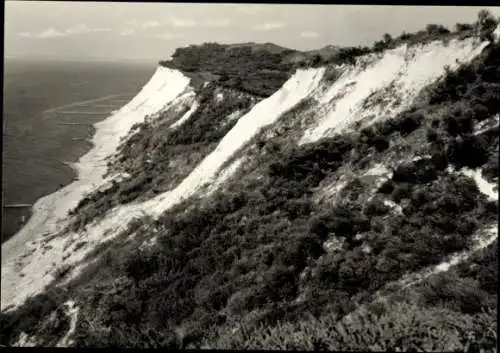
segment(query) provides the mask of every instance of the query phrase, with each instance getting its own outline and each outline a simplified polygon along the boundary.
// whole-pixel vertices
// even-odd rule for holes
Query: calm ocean
[[[20,204],[32,204],[41,197],[51,193],[71,182],[74,177],[73,171],[63,162],[75,162],[92,147],[86,139],[90,139],[94,131],[91,125],[107,117],[111,111],[127,103],[142,87],[149,80],[155,69],[154,65],[130,63],[121,63],[25,61],[12,59],[4,61],[3,130],[2,195],[3,200],[2,225],[2,243],[18,231],[23,221],[26,222],[30,212],[30,207],[14,207]]]

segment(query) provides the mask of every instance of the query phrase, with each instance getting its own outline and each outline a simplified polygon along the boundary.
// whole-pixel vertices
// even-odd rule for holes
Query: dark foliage
[[[377,197],[365,205],[357,204],[354,195],[349,204],[342,203],[332,208],[319,208],[307,199],[313,188],[347,161],[353,149],[363,152],[373,146],[378,154],[391,145],[377,148],[381,141],[391,141],[395,136],[406,137],[424,126],[423,112],[410,111],[365,129],[358,135],[343,135],[295,148],[274,150],[268,158],[268,179],[257,188],[232,190],[216,196],[211,204],[195,208],[186,214],[170,213],[159,221],[162,229],[169,230],[159,238],[160,247],[151,254],[136,253],[122,272],[136,283],[121,302],[143,302],[142,320],[161,328],[163,316],[178,322],[200,322],[201,326],[214,324],[218,312],[225,308],[238,317],[260,310],[267,311],[261,322],[271,322],[280,319],[290,319],[307,307],[315,315],[328,309],[342,316],[354,308],[354,300],[362,300],[389,281],[397,280],[404,274],[437,263],[444,255],[464,249],[479,225],[494,221],[497,209],[489,206],[470,179],[445,174],[448,163],[472,166],[465,157],[482,148],[489,153],[496,141],[493,137],[484,137],[478,148],[471,134],[460,128],[455,137],[451,136],[445,123],[438,125],[436,133],[443,146],[429,157],[403,164],[395,168],[392,179],[384,183],[379,190],[402,205],[403,215],[394,214]],[[344,239],[343,253],[325,253],[321,243],[333,236]],[[455,310],[462,310],[467,304],[477,311],[477,297],[470,295]],[[310,294],[299,304],[289,304],[299,293],[299,288]],[[298,277],[306,266],[310,267],[311,276]],[[362,251],[362,245],[371,247],[369,253]],[[357,234],[366,234],[365,240],[359,240]],[[200,315],[201,308],[212,317]],[[455,219],[459,212],[462,222]],[[276,304],[289,309],[277,309]],[[163,298],[160,303],[154,298]]]
[[[210,72],[219,76],[218,83],[226,87],[233,88],[254,95],[262,97],[268,97],[281,87],[290,76],[292,65],[284,63],[283,59],[295,51],[288,49],[276,52],[263,49],[255,50],[251,45],[233,46],[214,43],[206,43],[199,46],[191,46],[184,48],[177,48],[170,62],[160,62],[161,65],[173,67],[188,72]]]
[[[125,249],[112,250],[109,260],[117,262],[115,277],[126,276],[134,283],[111,301],[101,299],[98,305],[105,310],[103,325],[145,325],[156,330],[169,330],[174,326],[165,322],[165,316],[172,322],[198,326],[194,332],[202,332],[217,323],[223,310],[236,317],[245,317],[252,312],[265,311],[259,322],[266,324],[280,320],[290,320],[305,309],[318,316],[327,309],[342,316],[355,308],[355,302],[367,297],[389,281],[396,280],[406,273],[437,263],[446,254],[464,249],[469,244],[470,236],[480,224],[489,222],[496,216],[470,179],[446,175],[444,171],[447,161],[443,153],[396,167],[393,178],[382,186],[380,191],[391,193],[395,202],[405,202],[404,216],[394,214],[377,197],[365,205],[357,203],[355,182],[349,186],[349,201],[330,208],[320,207],[308,200],[313,188],[349,159],[352,149],[365,149],[368,142],[362,133],[323,139],[317,143],[277,150],[266,156],[269,176],[262,183],[246,188],[232,186],[224,193],[216,194],[210,203],[195,207],[186,213],[182,212],[183,206],[161,217],[157,225],[160,230],[157,248],[144,252]],[[420,126],[414,112],[401,123],[390,120],[378,124],[373,128],[385,132],[384,136],[409,134]],[[326,253],[321,244],[332,236],[344,239],[343,251]],[[301,291],[309,293],[300,304],[290,304]],[[307,265],[310,269],[311,276],[299,277]],[[456,223],[458,211],[465,221]],[[366,244],[372,249],[368,253],[361,250]],[[365,240],[359,240],[357,234],[366,234]],[[125,261],[120,260],[124,252],[128,252]]]
[[[474,125],[479,123],[500,113],[500,103],[498,95],[491,94],[491,90],[500,90],[500,72],[496,69],[500,62],[500,45],[491,43],[470,65],[464,65],[454,72],[449,72],[443,81],[439,83],[432,92],[430,99],[431,104],[446,107],[449,113],[446,113],[438,128],[434,128],[428,138],[436,151],[444,152],[447,161],[459,167],[477,168],[484,166],[485,174],[491,179],[498,176],[498,162],[496,157],[498,153],[498,128],[493,128],[481,134],[474,134]]]
[[[64,302],[66,298],[64,291],[59,289],[52,289],[46,293],[40,294],[28,299],[22,307],[13,311],[0,314],[0,344],[7,346],[12,345],[18,338],[22,331],[29,336],[37,335],[43,345],[52,345],[62,338],[69,328],[69,318],[65,315],[61,306]],[[56,311],[55,318],[50,319],[50,316]]]
[[[455,28],[455,29],[457,32],[472,31],[473,29],[473,25],[466,23],[456,23]]]
[[[115,276],[125,275],[135,283],[112,304],[143,308],[129,316],[124,314],[114,319],[132,326],[132,319],[158,329],[171,327],[163,319],[198,327],[192,332],[199,332],[223,321],[222,312],[237,318],[247,317],[251,313],[262,313],[255,325],[293,319],[306,310],[316,316],[331,311],[341,316],[353,310],[356,304],[389,282],[399,279],[402,275],[437,263],[446,255],[466,248],[478,226],[495,221],[497,207],[491,207],[470,179],[445,173],[447,165],[476,167],[488,161],[498,141],[492,137],[471,135],[471,123],[487,119],[498,111],[497,96],[489,93],[498,81],[496,65],[498,47],[492,44],[478,60],[447,75],[435,88],[430,100],[431,106],[445,106],[450,113],[432,127],[431,157],[400,165],[395,168],[393,178],[382,185],[378,191],[401,205],[403,216],[393,212],[377,197],[365,205],[357,203],[356,185],[350,185],[349,202],[329,207],[319,206],[309,200],[313,188],[349,160],[353,149],[362,155],[372,148],[375,153],[384,153],[396,138],[407,138],[420,129],[427,129],[424,110],[412,110],[363,130],[359,135],[345,135],[298,147],[272,150],[259,165],[268,169],[267,178],[252,187],[230,186],[224,194],[217,194],[211,202],[182,213],[183,207],[164,215],[158,222],[161,229],[158,248],[146,254],[138,252],[128,259]],[[460,303],[452,309],[476,312],[484,301],[479,294],[467,290],[463,296],[457,289],[454,299]],[[481,291],[490,292],[496,287],[487,285],[497,273],[493,270],[479,271],[474,280],[482,283]],[[430,39],[445,32],[443,28],[430,26],[425,33],[402,36],[393,40],[416,40],[418,36]],[[324,253],[323,242],[332,237],[343,239],[342,251]],[[300,293],[305,295],[300,303],[292,302]],[[118,248],[110,259],[122,258]],[[425,303],[434,301],[429,293]],[[386,38],[384,45],[394,45]],[[433,290],[442,294],[438,285]],[[458,107],[470,106],[466,111]]]
[[[398,183],[402,182],[415,184],[426,183],[436,180],[438,176],[435,166],[430,159],[423,158],[408,164],[401,164],[394,170],[392,180]]]
[[[341,48],[331,60],[331,62],[333,62],[339,64],[345,63],[350,64],[354,64],[355,62],[355,58],[359,57],[366,54],[370,52],[370,49],[367,47],[349,47],[345,48]]]
[[[209,153],[215,148],[217,144],[234,125],[238,120],[225,121],[228,116],[238,110],[243,114],[250,109],[256,100],[251,96],[233,90],[223,89],[223,94],[227,96],[218,103],[214,98],[219,87],[213,83],[199,89],[199,107],[185,123],[174,129],[169,128],[170,123],[160,125],[149,122],[139,125],[135,133],[119,147],[120,158],[114,167],[131,174],[129,178],[119,183],[115,182],[106,190],[95,192],[81,200],[77,207],[69,213],[75,217],[72,227],[78,229],[106,214],[108,210],[117,205],[131,202],[138,199],[144,199],[173,188]]]
[[[470,314],[477,314],[482,312],[486,309],[491,309],[496,310],[496,298],[498,286],[497,240],[487,247],[475,253],[468,259],[462,262],[445,273],[436,274],[431,276],[415,287],[413,291],[418,294],[421,304],[428,306],[444,306],[461,313]]]
[[[496,239],[491,245],[475,254],[466,262],[460,264],[457,268],[458,275],[462,277],[468,277],[478,281],[479,283],[479,288],[490,294],[495,295],[498,293],[498,256],[497,252],[498,242]]]
[[[435,35],[447,34],[451,32],[443,25],[432,24],[428,24],[426,27],[426,31],[430,34]]]

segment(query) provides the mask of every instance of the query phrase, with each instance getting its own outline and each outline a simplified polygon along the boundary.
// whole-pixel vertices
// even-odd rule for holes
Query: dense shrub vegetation
[[[396,280],[405,274],[439,263],[443,256],[468,247],[473,233],[483,224],[495,222],[497,209],[479,193],[474,182],[467,178],[445,172],[448,165],[475,167],[485,166],[489,158],[471,160],[482,148],[487,158],[498,144],[493,134],[476,136],[460,120],[468,117],[475,123],[496,114],[495,96],[477,89],[483,95],[453,95],[453,89],[461,89],[452,78],[456,74],[466,85],[471,72],[482,79],[471,82],[475,87],[488,86],[498,81],[497,72],[488,68],[498,60],[497,45],[491,45],[475,62],[448,76],[434,88],[436,92],[452,92],[438,100],[431,94],[428,108],[445,107],[442,118],[437,125],[425,120],[426,110],[410,110],[397,117],[365,129],[359,134],[339,136],[301,147],[270,150],[260,164],[268,168],[267,178],[260,185],[228,187],[224,194],[217,194],[211,202],[192,208],[189,213],[169,212],[156,223],[159,246],[128,257],[124,264],[117,260],[115,277],[127,277],[131,284],[111,305],[105,297],[94,306],[112,310],[101,317],[109,318],[115,306],[127,303],[127,308],[137,307],[137,311],[113,318],[114,325],[118,322],[138,330],[172,330],[181,324],[192,340],[200,339],[212,325],[221,325],[229,319],[245,321],[253,331],[261,325],[273,325],[280,321],[293,323],[305,310],[318,317],[327,311],[342,316],[352,311],[358,303],[369,300],[371,294],[388,282]],[[346,197],[350,201],[328,207],[310,202],[314,187],[343,164],[357,162],[349,159],[354,148],[361,156],[368,152],[378,154],[391,150],[391,141],[409,138],[421,129],[433,129],[437,137],[421,147],[430,157],[401,164],[395,168],[391,179],[379,189],[383,196],[401,204],[403,214],[392,213],[377,196],[367,204],[355,202],[356,197]],[[341,252],[325,252],[322,243],[333,236],[344,238]],[[465,107],[473,99],[482,102],[472,106],[472,114],[466,116],[456,107]],[[130,250],[126,248],[110,255],[108,259],[119,259]],[[467,313],[478,316],[482,306],[472,306]],[[446,310],[459,311],[464,307],[459,305]],[[462,220],[457,222],[456,216],[459,211]]]
[[[266,129],[254,139],[259,152],[251,156],[261,178],[252,180],[255,170],[245,170],[206,200],[186,200],[154,221],[137,222],[133,228],[138,241],[124,242],[123,237],[100,251],[99,260],[69,285],[81,309],[75,337],[76,346],[173,347],[246,348],[361,350],[464,350],[469,332],[474,332],[482,349],[492,351],[496,344],[495,320],[497,280],[496,243],[445,273],[434,275],[390,297],[385,304],[377,301],[373,294],[406,275],[440,263],[446,256],[469,248],[475,235],[497,221],[498,204],[487,200],[473,180],[449,168],[482,168],[491,181],[498,177],[498,163],[494,165],[494,156],[498,156],[498,127],[475,135],[475,126],[499,113],[498,99],[500,44],[490,44],[476,60],[454,72],[448,71],[444,79],[423,92],[418,105],[392,118],[354,132],[299,146],[285,143],[286,136],[265,140]],[[219,118],[238,108],[204,105],[203,98],[195,117],[173,132],[142,126],[131,141],[139,146],[137,151],[125,143],[122,151],[141,157],[145,151],[159,154],[156,165],[173,158],[168,151],[189,151],[200,143],[208,149],[222,137]],[[212,54],[205,59],[194,46],[177,53],[177,61],[191,70],[211,69],[234,48],[209,44]],[[349,180],[337,202],[314,202],[316,188],[337,175],[345,167],[360,177]],[[21,314],[41,320],[39,303],[1,316],[4,343],[9,341],[24,323],[20,322]],[[361,176],[377,161],[384,161],[393,172],[375,191]],[[143,180],[128,191],[141,193],[150,188],[152,171],[146,165],[123,162],[131,173],[147,170]],[[430,25],[424,30],[428,39],[452,35],[442,26]],[[149,247],[139,247],[141,241],[155,237],[157,242]],[[327,241],[335,241],[336,249],[324,246]],[[395,41],[389,36],[384,37],[384,46]],[[398,213],[387,200],[401,207]],[[292,122],[299,112],[291,110]],[[458,26],[461,33],[473,30]],[[400,40],[412,40],[411,34]],[[205,92],[210,96],[214,85]]]
[[[22,307],[12,312],[0,314],[0,344],[6,346],[11,345],[19,339],[21,331],[30,336],[35,336],[39,339],[38,343],[42,346],[54,346],[65,334],[69,328],[69,320],[62,305],[67,297],[65,292],[60,289],[53,289],[45,293],[29,298]]]
[[[440,305],[455,311],[467,314],[476,314],[482,312],[483,308],[497,309],[497,293],[498,287],[497,280],[498,268],[496,248],[498,242],[494,242],[493,244],[477,253],[470,259],[460,264],[446,273],[435,274],[413,288],[414,293],[418,293],[418,298],[421,305],[430,306]]]
[[[398,300],[391,303],[380,303],[367,310],[357,311],[348,317],[340,319],[337,315],[330,313],[318,318],[310,315],[294,322],[280,323],[274,326],[260,327],[242,326],[235,329],[228,325],[214,331],[205,347],[215,347],[225,349],[307,350],[351,351],[466,351],[474,344],[484,352],[495,352],[496,330],[492,328],[496,323],[496,311],[490,311],[471,316],[436,307],[422,307],[407,300]],[[472,332],[476,337],[468,339]]]
[[[112,186],[104,191],[98,191],[82,199],[79,204],[71,213],[75,217],[73,228],[77,229],[100,217],[104,216],[108,210],[117,205],[150,198],[155,195],[172,189],[186,177],[203,158],[211,152],[222,138],[236,123],[239,117],[245,114],[257,101],[254,97],[240,92],[228,89],[220,89],[217,84],[212,83],[200,89],[197,96],[199,105],[190,118],[177,128],[170,128],[170,123],[162,123],[162,117],[157,121],[143,123],[138,126],[135,133],[121,145],[118,152],[119,158],[111,167],[116,170],[126,172],[131,176],[120,183],[114,182]],[[219,102],[215,97],[219,92],[224,96]],[[235,119],[227,119],[232,113],[238,113]],[[178,117],[182,116],[188,110],[182,110]]]
[[[369,53],[373,50],[367,47],[344,47],[338,49],[334,54],[327,57],[323,57],[318,54],[313,56],[312,58],[307,61],[303,62],[300,66],[307,66],[316,67],[325,65],[331,63],[339,64],[339,65],[344,63],[349,64],[355,64],[355,58]]]
[[[428,127],[429,133],[429,139],[435,151],[444,151],[450,161],[460,167],[476,168],[482,166],[486,176],[493,182],[498,176],[498,150],[498,126],[477,135],[474,131],[474,127],[486,119],[492,118],[500,113],[500,97],[492,92],[500,91],[500,73],[498,69],[500,62],[500,44],[490,44],[480,56],[469,65],[460,67],[456,72],[449,72],[445,79],[437,85],[430,96],[430,103],[445,108],[442,119]]]
[[[370,137],[376,135],[390,142],[407,137],[426,127],[422,118],[423,112],[409,111],[394,119],[379,123],[356,134],[338,136],[300,147],[270,150],[259,164],[268,168],[267,176],[261,184],[242,188],[241,184],[229,186],[224,194],[217,194],[211,202],[193,208],[187,213],[182,213],[184,205],[164,215],[155,225],[159,245],[149,250],[135,251],[126,247],[119,250],[112,250],[108,258],[114,265],[113,278],[127,278],[128,285],[119,296],[103,297],[89,306],[89,312],[98,307],[102,313],[101,319],[104,326],[121,324],[139,331],[149,329],[170,331],[182,324],[191,341],[199,339],[214,325],[221,325],[229,319],[245,321],[253,330],[261,325],[275,325],[278,321],[295,322],[305,310],[319,317],[326,311],[342,316],[352,311],[358,303],[369,300],[371,293],[405,274],[439,262],[444,255],[467,248],[473,233],[481,226],[495,221],[497,210],[478,192],[476,184],[468,178],[446,173],[446,166],[470,152],[467,148],[450,154],[442,153],[453,141],[445,130],[438,130],[444,147],[430,157],[400,164],[395,169],[391,179],[380,189],[386,196],[402,205],[402,215],[393,213],[381,204],[382,200],[378,196],[366,204],[356,202],[357,197],[345,196],[350,201],[328,207],[311,202],[311,192],[322,180],[351,159],[353,148],[363,154],[388,152],[380,149]],[[325,252],[322,243],[333,235],[344,239],[342,252]],[[81,332],[85,340],[94,340],[89,333]],[[359,192],[359,187],[350,186],[351,192]],[[463,221],[455,221],[458,211]]]
[[[238,46],[226,45],[214,43],[206,43],[200,46],[194,45],[184,48],[177,48],[170,61],[161,61],[161,65],[178,69],[188,72],[209,72],[218,76],[217,82],[223,86],[236,89],[254,95],[262,97],[268,97],[281,87],[285,81],[289,78],[292,65],[282,61],[288,55],[296,51],[284,48],[279,51],[274,51],[251,44]]]

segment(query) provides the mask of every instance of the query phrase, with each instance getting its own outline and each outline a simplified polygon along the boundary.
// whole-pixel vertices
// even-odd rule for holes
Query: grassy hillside
[[[78,347],[131,347],[263,349],[393,350],[458,351],[475,344],[486,352],[496,352],[497,240],[458,265],[404,288],[398,281],[407,274],[422,273],[455,253],[468,250],[498,222],[498,201],[492,201],[479,190],[475,181],[461,172],[466,168],[481,169],[488,182],[498,182],[498,117],[500,110],[500,43],[491,43],[477,58],[423,90],[413,106],[394,117],[371,126],[299,146],[292,131],[299,131],[303,120],[314,117],[315,99],[307,99],[283,114],[278,125],[267,126],[242,150],[248,161],[220,190],[202,200],[188,199],[166,212],[157,220],[139,219],[117,238],[104,244],[89,255],[90,265],[68,283],[51,287],[16,310],[0,315],[0,344],[12,344],[22,332],[43,337],[40,345],[50,345],[67,332],[68,321],[53,314],[70,297],[80,308],[73,342]],[[125,203],[159,187],[173,187],[161,177],[167,173],[177,182],[199,161],[198,150],[210,151],[229,128],[220,122],[229,110],[248,109],[255,101],[238,91],[212,84],[199,91],[200,105],[193,116],[179,129],[168,131],[151,123],[144,124],[121,146],[124,157],[115,166],[137,177],[146,169],[145,180],[130,189],[95,195],[87,204],[124,197]],[[192,70],[215,70],[216,63],[237,48],[209,44],[214,54],[205,58],[198,47],[187,48],[173,59]],[[345,176],[346,183],[335,198],[321,197],[327,183]],[[187,162],[181,169],[169,170],[170,160],[179,154]],[[213,98],[219,90],[232,98],[219,106]],[[389,171],[383,179],[369,173],[383,164]],[[142,156],[149,151],[156,162],[149,168]],[[449,33],[438,29],[438,40],[447,41]],[[85,204],[77,210],[81,220],[87,209]],[[251,66],[245,55],[238,64]]]

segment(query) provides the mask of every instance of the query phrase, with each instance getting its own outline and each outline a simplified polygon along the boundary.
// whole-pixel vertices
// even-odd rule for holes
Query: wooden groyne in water
[[[12,203],[13,204],[6,204],[2,205],[2,220],[1,239],[3,243],[9,239],[17,233],[26,223],[31,216],[32,210],[32,204],[24,203],[20,203],[16,204]]]
[[[93,127],[94,124],[86,123],[57,123],[57,125],[80,125]]]
[[[32,204],[11,204],[7,205],[4,205],[3,208],[21,208],[32,207]]]
[[[77,115],[81,116],[88,115],[102,115],[104,116],[108,114],[108,112],[106,111],[101,112],[91,111],[60,111],[54,113],[65,115]]]
[[[53,112],[67,108],[71,107],[80,106],[85,106],[95,102],[105,101],[106,100],[111,100],[112,98],[128,96],[130,94],[123,93],[121,94],[116,94],[110,95],[103,97],[82,101],[76,102],[69,104],[49,109],[44,111],[44,113],[48,113]]]

